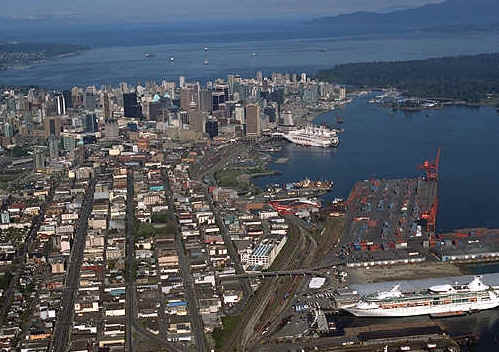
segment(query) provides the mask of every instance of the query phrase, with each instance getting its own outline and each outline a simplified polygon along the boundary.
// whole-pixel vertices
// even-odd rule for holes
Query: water
[[[316,37],[310,40],[296,32],[291,39],[286,33],[276,33],[257,40],[257,33],[240,33],[224,42],[220,41],[221,33],[214,33],[211,41],[207,40],[207,35],[200,35],[196,43],[196,35],[192,34],[188,40],[173,40],[174,33],[164,33],[165,40],[163,44],[145,46],[140,44],[148,40],[145,34],[125,46],[114,46],[108,41],[107,46],[94,48],[76,56],[53,59],[21,70],[11,70],[0,73],[0,84],[17,85],[36,85],[49,88],[69,88],[75,85],[82,86],[108,84],[116,84],[122,81],[133,83],[151,80],[177,80],[179,75],[184,75],[190,80],[207,81],[233,73],[245,76],[253,76],[257,70],[268,74],[273,71],[284,72],[314,72],[341,63],[381,60],[401,60],[453,55],[474,54],[497,51],[499,47],[499,32],[483,33],[471,33],[460,35],[422,35],[418,33],[399,35],[371,35],[344,37]],[[144,53],[153,53],[155,57],[145,58]],[[203,64],[205,58],[210,62],[207,66]],[[175,57],[175,61],[171,64],[169,57]],[[209,47],[208,53],[204,52],[203,47]]]
[[[255,179],[256,185],[263,186],[270,183],[287,183],[307,177],[314,179],[330,179],[334,181],[334,190],[327,197],[347,197],[355,182],[373,177],[413,177],[423,174],[417,167],[425,160],[434,160],[438,146],[441,148],[439,196],[438,231],[444,231],[466,227],[499,227],[497,212],[499,208],[499,164],[494,153],[499,150],[499,141],[496,137],[499,131],[499,115],[495,109],[486,107],[476,109],[453,107],[425,112],[395,112],[367,102],[370,97],[360,97],[343,109],[323,114],[315,122],[336,126],[336,115],[344,117],[344,133],[340,135],[340,146],[336,149],[324,149],[308,148],[291,144],[285,144],[282,151],[274,156],[290,158],[287,164],[273,164],[272,168],[280,171],[281,175]]]
[[[358,98],[341,110],[326,113],[318,117],[315,122],[336,126],[336,115],[344,116],[344,132],[340,137],[341,143],[337,149],[308,148],[286,143],[281,152],[275,154],[274,159],[281,157],[290,158],[287,164],[271,164],[272,168],[280,171],[281,175],[258,178],[253,181],[262,187],[270,183],[286,183],[308,177],[315,179],[332,179],[336,185],[327,198],[347,197],[356,181],[373,177],[412,177],[423,174],[416,167],[427,159],[433,159],[439,146],[441,150],[439,197],[440,201],[437,225],[439,232],[466,227],[499,227],[497,212],[499,206],[499,166],[495,154],[499,149],[499,141],[496,137],[499,130],[499,115],[495,109],[487,107],[476,108],[454,107],[424,112],[396,112],[368,103],[369,96]],[[499,311],[495,309],[474,314],[470,316],[442,319],[442,325],[454,336],[472,333],[481,336],[472,351],[496,351],[495,337],[499,332]],[[466,270],[471,274],[478,274],[499,272],[499,264],[481,265],[469,265]]]

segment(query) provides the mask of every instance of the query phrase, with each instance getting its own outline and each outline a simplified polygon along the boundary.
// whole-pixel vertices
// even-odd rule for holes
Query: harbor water
[[[279,175],[258,178],[253,181],[262,188],[267,184],[292,182],[305,178],[334,180],[334,190],[325,198],[329,200],[335,197],[346,198],[356,181],[372,178],[390,178],[422,176],[423,172],[417,168],[425,160],[433,160],[439,147],[441,151],[440,168],[438,230],[445,231],[467,227],[499,227],[497,212],[499,208],[499,165],[495,154],[499,149],[499,114],[492,107],[470,108],[453,106],[442,109],[417,112],[394,111],[368,102],[370,96],[361,96],[343,108],[323,114],[315,119],[316,124],[325,123],[331,127],[337,127],[336,116],[342,116],[345,122],[339,126],[345,130],[340,136],[340,144],[338,148],[322,149],[285,143],[281,151],[273,155],[274,159],[287,158],[288,163],[273,163],[270,168],[280,171]]]

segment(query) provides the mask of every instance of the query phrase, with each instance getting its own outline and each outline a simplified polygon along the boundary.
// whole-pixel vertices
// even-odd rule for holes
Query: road
[[[202,319],[199,313],[198,301],[195,293],[194,282],[190,268],[189,260],[185,253],[183,239],[180,233],[180,231],[177,220],[176,224],[177,228],[176,233],[176,245],[180,268],[183,280],[185,295],[188,304],[192,327],[195,339],[197,351],[203,352],[207,352],[208,350],[204,333],[204,329]],[[169,183],[168,177],[165,174],[165,180],[167,192],[169,207],[176,215],[176,208],[173,199],[173,195]]]
[[[93,197],[95,189],[96,179],[94,176],[90,181],[82,203],[79,220],[75,233],[73,246],[69,260],[65,281],[65,287],[62,300],[62,308],[59,312],[57,321],[54,330],[54,334],[50,351],[57,352],[65,352],[69,350],[70,344],[70,336],[73,323],[74,311],[74,306],[78,291],[79,286],[80,272],[85,245],[88,226],[88,218],[91,212],[93,203]]]
[[[245,272],[241,263],[239,255],[229,234],[226,227],[220,212],[218,208],[216,207],[210,194],[207,191],[205,194],[210,203],[210,206],[213,211],[215,216],[216,222],[222,234],[224,241],[226,247],[233,263],[236,273],[241,275],[246,273]],[[239,314],[244,308],[249,298],[253,295],[253,291],[250,284],[249,280],[245,277],[241,277],[240,283],[243,290],[244,296],[242,300],[238,303],[230,313],[233,314]]]
[[[132,352],[135,351],[135,346],[133,340],[133,336],[132,327],[133,327],[136,315],[136,294],[135,279],[133,271],[131,269],[134,265],[135,258],[134,241],[134,226],[135,212],[133,200],[134,194],[134,185],[133,170],[129,168],[127,178],[127,213],[126,234],[127,238],[126,257],[127,276],[126,297],[126,314],[127,318],[126,339],[126,347],[128,352]]]
[[[181,347],[148,331],[137,324],[137,309],[136,286],[134,274],[133,270],[128,270],[127,276],[126,297],[126,314],[128,321],[126,331],[126,347],[128,352],[135,352],[135,347],[134,334],[139,335],[144,339],[162,346],[164,351],[181,352],[185,351]],[[135,227],[135,217],[134,190],[134,186],[133,169],[129,169],[127,183],[127,222],[126,226],[127,242],[127,249],[126,256],[127,268],[132,268],[135,264],[135,239],[134,235]]]
[[[53,199],[55,189],[59,183],[57,182],[52,185],[47,199],[42,206],[39,215],[35,217],[28,233],[26,237],[24,245],[17,255],[16,259],[15,259],[17,267],[10,281],[9,285],[2,298],[3,303],[0,312],[0,326],[3,325],[5,317],[9,309],[18,281],[21,270],[22,271],[18,264],[25,265],[26,261],[26,253],[29,253],[29,250],[44,218],[47,206]]]

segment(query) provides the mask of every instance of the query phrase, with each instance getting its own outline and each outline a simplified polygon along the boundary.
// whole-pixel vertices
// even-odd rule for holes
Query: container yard
[[[417,178],[393,179],[374,179],[358,182],[354,187],[346,203],[346,217],[345,230],[342,240],[342,254],[347,260],[347,264],[356,265],[370,265],[418,262],[424,259],[429,247],[435,240],[435,228],[438,205],[438,170],[440,151],[438,151],[435,161],[427,161],[419,167],[425,171],[425,176]]]

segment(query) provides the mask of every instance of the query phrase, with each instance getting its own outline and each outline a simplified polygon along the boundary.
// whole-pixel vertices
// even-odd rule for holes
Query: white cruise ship
[[[293,143],[306,146],[327,147],[336,147],[339,143],[339,139],[335,131],[323,126],[318,127],[314,126],[307,126],[307,127],[295,130],[292,130],[282,134],[284,138]]]
[[[499,298],[496,291],[482,282],[481,277],[477,276],[469,283],[465,285],[443,285],[433,286],[428,289],[419,292],[403,293],[400,290],[398,285],[392,288],[392,290],[363,297],[361,301],[355,305],[344,309],[356,316],[363,317],[399,317],[421,315],[440,315],[453,314],[490,309],[499,306]]]

